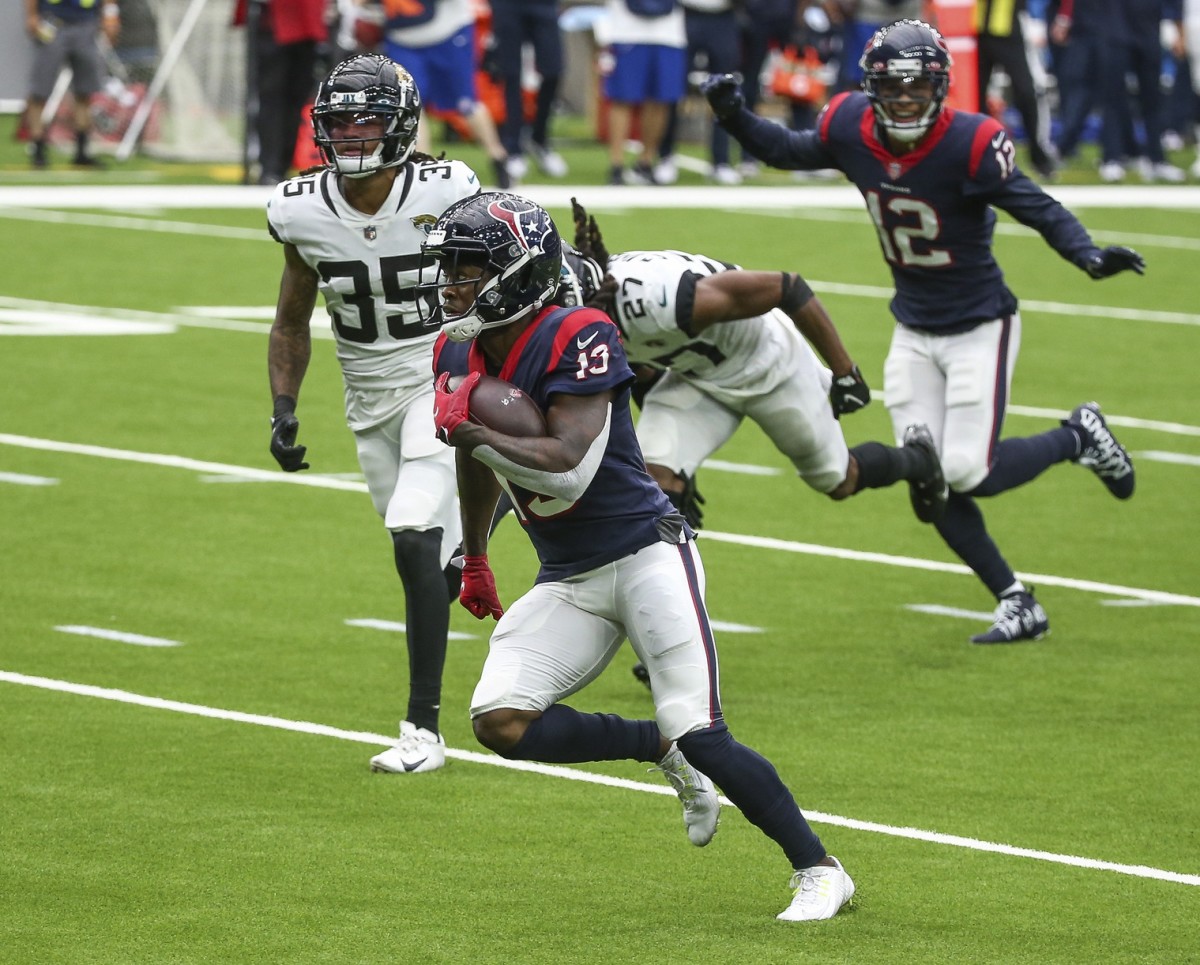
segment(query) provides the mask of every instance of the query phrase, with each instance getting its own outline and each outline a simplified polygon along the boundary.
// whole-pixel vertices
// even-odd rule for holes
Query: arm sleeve
[[[821,124],[814,130],[794,132],[744,109],[737,115],[721,124],[744,147],[770,167],[787,170],[810,170],[839,167],[836,160],[820,136]]]
[[[993,134],[990,127],[983,132],[992,136],[979,159],[978,165],[966,190],[966,194],[977,196],[1009,214],[1019,222],[1039,232],[1048,244],[1066,260],[1083,269],[1098,250],[1086,229],[1075,215],[1009,162],[1005,162],[1007,137],[997,123]],[[1001,138],[999,146],[993,138]]]

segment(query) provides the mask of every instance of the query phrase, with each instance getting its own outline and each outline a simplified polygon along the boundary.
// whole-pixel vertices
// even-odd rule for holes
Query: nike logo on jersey
[[[585,340],[581,338],[577,338],[577,347],[581,350],[586,349],[589,344],[597,337],[598,333],[593,333],[590,337]]]
[[[1006,135],[1004,131],[999,131],[991,141],[991,146],[994,148],[999,148],[1003,142]]]

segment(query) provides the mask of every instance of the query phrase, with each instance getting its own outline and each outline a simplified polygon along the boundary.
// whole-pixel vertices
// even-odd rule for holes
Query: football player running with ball
[[[1041,638],[1050,628],[1044,609],[1015,574],[987,532],[976,498],[998,495],[1032,480],[1055,463],[1070,461],[1089,467],[1117,499],[1128,499],[1134,491],[1134,466],[1094,402],[1078,405],[1061,426],[1032,437],[999,439],[1022,331],[1016,303],[991,252],[996,206],[1039,233],[1061,256],[1097,280],[1128,270],[1143,273],[1144,260],[1126,247],[1097,248],[1080,221],[1017,168],[1014,147],[1003,127],[989,116],[945,108],[951,59],[941,35],[925,22],[904,19],[877,31],[862,54],[863,91],[836,95],[819,116],[816,129],[794,134],[745,110],[739,79],[731,75],[712,76],[702,87],[720,124],[767,165],[787,169],[839,168],[863,194],[896,288],[890,308],[897,321],[884,371],[885,397],[897,439],[914,422],[930,426],[951,493],[937,532],[999,600],[992,627],[970,639],[983,645]]]
[[[448,208],[430,234],[425,251],[438,259],[444,334],[435,347],[436,430],[456,450],[465,557],[461,601],[474,615],[499,619],[470,709],[478,741],[507,759],[562,763],[631,759],[655,764],[678,793],[690,842],[704,847],[717,830],[719,801],[714,781],[751,822],[779,845],[792,865],[793,901],[778,917],[790,921],[829,919],[851,898],[855,885],[810,827],[771,763],[734,739],[723,719],[715,642],[704,604],[704,570],[689,527],[644,468],[629,406],[633,376],[613,320],[595,308],[555,306],[553,300],[561,281],[563,244],[548,213],[525,198],[490,192]],[[651,673],[655,720],[628,720],[615,715],[581,713],[559,702],[596,679],[627,638]],[[505,612],[486,558],[489,526],[503,486],[542,564],[533,588]],[[522,437],[504,435],[471,420],[471,388],[484,373],[513,383],[546,414],[547,433]],[[466,376],[451,391],[450,376]]]
[[[274,405],[270,451],[286,472],[308,469],[305,446],[297,444],[297,399],[311,354],[310,321],[318,291],[325,297],[345,386],[345,412],[372,501],[392,539],[395,564],[405,592],[410,681],[408,706],[397,745],[371,758],[373,771],[416,774],[441,768],[446,756],[438,725],[451,593],[444,571],[461,536],[453,459],[433,435],[429,363],[438,329],[418,307],[422,244],[436,217],[452,203],[479,192],[478,178],[467,165],[413,153],[422,102],[408,71],[381,55],[359,55],[339,63],[320,85],[311,114],[325,169],[279,183],[268,205],[270,234],[284,246],[284,268],[269,345],[269,376]]]

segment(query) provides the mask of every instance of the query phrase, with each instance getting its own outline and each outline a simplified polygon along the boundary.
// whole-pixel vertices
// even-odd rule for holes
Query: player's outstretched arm
[[[295,413],[299,392],[311,355],[310,320],[317,295],[317,276],[300,257],[294,245],[284,244],[285,264],[282,276],[275,317],[269,337],[268,354],[268,370],[273,403],[271,453],[284,471],[293,472],[309,468],[305,461],[306,447],[295,444],[300,424]]]
[[[699,88],[707,100],[718,123],[765,164],[781,169],[806,170],[836,167],[836,161],[823,144],[815,130],[795,132],[758,116],[746,109],[742,89],[742,80],[740,74],[713,74]]]
[[[830,398],[836,416],[856,411],[870,402],[870,391],[844,345],[836,328],[819,300],[800,276],[792,273],[734,270],[703,277],[696,283],[691,318],[681,320],[681,326],[694,335],[715,324],[757,316],[776,308],[782,309],[791,319],[803,336],[810,342],[835,376]]]

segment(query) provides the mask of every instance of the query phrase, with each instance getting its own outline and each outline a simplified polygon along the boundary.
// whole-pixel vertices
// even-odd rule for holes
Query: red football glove
[[[451,435],[461,424],[469,419],[469,394],[481,377],[480,373],[474,372],[464,378],[455,390],[451,391],[447,386],[450,376],[446,372],[439,376],[435,383],[434,419],[437,437],[449,445]]]
[[[504,610],[499,600],[494,578],[488,562],[488,558],[486,554],[479,556],[465,556],[462,574],[462,585],[459,598],[461,604],[478,619],[483,620],[489,614],[497,621],[503,614]]]

